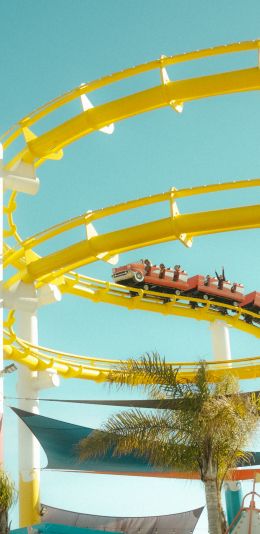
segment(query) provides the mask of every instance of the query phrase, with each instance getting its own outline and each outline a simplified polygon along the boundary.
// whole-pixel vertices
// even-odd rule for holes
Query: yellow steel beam
[[[84,276],[75,274],[74,278],[70,275],[64,277],[63,283],[60,287],[62,292],[85,298],[94,302],[101,302],[124,307],[130,309],[135,309],[168,315],[172,315],[204,321],[214,322],[218,319],[223,321],[223,311],[225,312],[224,319],[226,323],[235,328],[259,338],[260,336],[260,323],[258,328],[255,322],[260,320],[259,315],[237,307],[215,301],[206,301],[202,299],[162,293],[151,291],[144,291],[141,289],[122,286],[118,284],[110,283]],[[131,298],[131,291],[137,292],[137,296]],[[165,298],[171,299],[169,303],[163,303]],[[197,304],[196,308],[191,307],[191,302]],[[243,320],[245,315],[247,321]]]
[[[169,105],[176,109],[176,102],[184,103],[193,100],[237,92],[256,90],[260,88],[260,71],[258,67],[189,79],[164,83],[163,76],[161,85],[103,104],[95,108],[83,112],[37,137],[29,128],[48,115],[81,95],[123,79],[158,68],[161,74],[165,67],[181,62],[222,54],[260,49],[260,40],[226,46],[158,60],[113,75],[77,88],[45,105],[20,121],[19,125],[12,128],[1,138],[5,151],[20,135],[24,137],[25,147],[7,163],[6,170],[13,168],[14,164],[20,160],[39,166],[47,159],[59,159],[63,156],[62,148],[82,137],[109,124],[149,111]],[[192,236],[259,226],[259,207],[255,206],[245,208],[180,216],[176,205],[174,212],[177,216],[137,227],[92,238],[42,258],[38,258],[32,247],[62,231],[60,227],[39,236],[24,247],[13,221],[13,213],[14,205],[10,201],[8,217],[10,230],[5,235],[15,237],[21,248],[14,252],[6,249],[6,265],[14,265],[22,271],[16,274],[16,279],[22,278],[26,281],[42,281],[79,266],[97,260],[97,255],[117,251],[124,251],[151,244],[179,238],[187,244]],[[68,357],[56,355],[48,356],[47,349],[41,354],[38,347],[31,346],[18,339],[11,330],[5,346],[7,356],[17,360],[33,369],[42,370],[51,367],[64,377],[76,377],[100,381],[105,380],[111,369],[93,369],[93,362],[89,366],[79,358],[72,355],[72,361],[68,361]],[[26,500],[38,502],[38,481],[22,485],[23,511],[22,524],[28,524],[27,519],[34,516],[26,507]],[[260,376],[259,358],[246,362],[245,368],[241,362],[233,364],[232,372],[241,378],[250,378]],[[216,380],[226,369],[225,363],[218,367],[216,363],[211,372],[212,380]],[[181,372],[181,377],[193,380],[196,366]],[[79,219],[67,224],[67,229],[77,226]],[[212,314],[208,307],[200,312],[201,316],[206,313]],[[177,309],[185,306],[175,300]],[[29,265],[23,270],[24,258]],[[109,293],[109,285],[106,285],[105,293]],[[78,289],[74,286],[70,285],[74,292]],[[136,232],[140,232],[139,240]],[[9,279],[10,284],[15,279]],[[240,312],[236,314],[239,320]]]
[[[53,282],[57,284],[62,292],[71,294],[79,297],[86,298],[95,302],[101,302],[124,307],[130,309],[140,309],[144,311],[156,312],[165,315],[173,315],[200,320],[205,320],[213,323],[217,318],[223,319],[222,312],[217,310],[217,306],[225,311],[225,320],[230,326],[260,338],[260,328],[256,327],[256,322],[259,318],[255,313],[222,303],[213,302],[189,297],[163,294],[151,291],[145,291],[137,288],[131,288],[85,276],[78,273],[70,272],[67,275],[54,280],[54,275],[48,275],[48,282]],[[25,269],[25,261],[20,259],[19,269]],[[194,309],[190,307],[190,302],[193,302],[200,306]],[[139,293],[135,298],[131,298],[131,290]],[[169,298],[170,302],[164,304],[165,297]],[[9,288],[10,279],[4,286]],[[14,277],[10,280],[14,283]],[[42,285],[37,282],[36,286]],[[245,322],[244,315],[247,319]],[[211,308],[215,305],[215,309]],[[19,279],[19,272],[17,279]]]
[[[77,88],[43,106],[20,121],[19,125],[12,128],[2,137],[5,150],[21,133],[25,138],[25,148],[20,152],[6,165],[9,169],[16,160],[32,161],[39,166],[47,158],[56,156],[61,148],[87,134],[108,124],[179,101],[184,102],[201,98],[222,95],[235,92],[256,90],[260,88],[260,68],[253,68],[170,82],[104,104],[82,113],[44,133],[37,138],[28,128],[60,107],[65,105],[82,94],[90,92],[112,83],[156,69],[161,69],[182,62],[191,61],[220,54],[256,50],[260,49],[260,40],[223,46],[176,56],[166,57],[103,78]],[[190,237],[226,231],[259,227],[259,205],[205,213],[181,215],[110,233],[78,243],[40,259],[31,248],[61,232],[87,222],[85,215],[62,224],[27,240],[23,243],[20,239],[12,219],[12,211],[9,216],[11,230],[21,247],[17,252],[7,250],[6,261],[22,271],[17,277],[29,281],[37,280],[37,284],[45,282],[70,269],[96,260],[99,254],[111,252],[121,252],[146,245],[180,238],[180,234],[185,234]],[[117,206],[98,211],[90,215],[88,221],[128,209],[169,199],[173,194],[167,193],[145,199],[141,199]],[[176,314],[190,316],[191,311],[186,304],[177,300],[164,306],[151,300],[155,298],[150,291],[148,297],[150,311],[157,311],[159,307],[169,314],[174,307]],[[174,192],[174,200],[184,196],[228,189],[227,183]],[[102,300],[114,303],[116,291],[107,284],[104,290],[93,290],[93,300]],[[77,294],[86,292],[83,282],[72,284],[66,276],[63,280],[63,290]],[[258,329],[240,320],[242,311],[235,310],[234,317],[228,316],[228,321],[245,325],[245,331]],[[82,374],[77,365],[69,367],[59,361],[61,375]],[[197,318],[215,319],[216,313],[207,306],[197,311]],[[127,307],[136,307],[136,303],[142,308],[147,309],[146,302],[141,294],[137,299],[128,299]],[[52,361],[39,361],[37,354],[28,354],[28,346],[23,358],[36,358],[36,364],[46,368],[46,364],[52,365]],[[6,352],[17,351],[21,358],[21,351],[8,345]],[[244,187],[246,185],[234,185],[228,188]],[[124,295],[121,300],[127,301]],[[30,364],[35,365],[35,359]]]
[[[24,250],[29,250],[48,240],[60,234],[71,230],[79,226],[102,218],[157,203],[168,201],[200,195],[245,188],[250,188],[260,186],[260,178],[198,186],[190,188],[177,189],[128,201],[100,209],[80,215],[60,223],[50,228],[40,232],[24,240],[24,242],[18,235],[18,242],[21,248],[13,252],[16,256],[12,256],[12,252],[7,253],[4,260],[7,265],[13,261],[19,259],[24,254]],[[13,220],[13,211],[8,208],[8,220],[10,228],[16,226]],[[11,204],[15,207],[17,206],[13,201]]]
[[[7,148],[17,137],[21,132],[22,127],[30,127],[47,115],[77,98],[82,94],[92,92],[101,88],[128,78],[136,76],[157,69],[161,69],[172,65],[199,60],[205,58],[211,58],[217,55],[222,55],[252,51],[258,51],[260,47],[260,40],[254,40],[237,43],[232,43],[228,45],[222,45],[212,48],[199,50],[172,56],[164,56],[157,60],[153,60],[144,64],[137,65],[112,74],[107,75],[101,78],[88,83],[84,83],[79,86],[56,98],[31,112],[18,122],[19,124],[12,126],[0,139],[4,144],[4,148]]]
[[[241,91],[247,91],[259,89],[259,69],[257,68],[247,69],[186,80],[182,80],[165,84],[114,102],[109,103],[84,113],[44,134],[37,139],[30,141],[27,134],[25,137],[26,147],[14,157],[10,163],[10,167],[18,160],[22,158],[26,160],[35,161],[37,166],[42,164],[46,157],[53,157],[61,147],[86,134],[107,124],[153,109],[170,104],[175,100],[184,102],[195,99]],[[2,136],[1,140],[5,150],[9,146],[30,127],[51,113],[83,94],[92,92],[113,83],[156,69],[160,70],[171,65],[212,57],[218,55],[254,50],[258,51],[260,47],[260,40],[248,42],[231,44],[174,56],[165,57],[121,71],[75,88],[63,95],[55,99],[29,114]],[[122,112],[118,108],[122,103]],[[93,123],[89,122],[90,118]]]
[[[5,348],[5,354],[7,359],[11,358],[16,361],[27,366],[32,370],[42,371],[51,368],[64,378],[76,378],[89,380],[93,380],[99,382],[107,380],[108,374],[111,372],[116,375],[117,371],[118,360],[107,360],[99,358],[87,357],[71,354],[64,353],[59,353],[47,348],[34,346],[21,340],[17,339],[18,347],[13,345],[9,346],[7,337]],[[210,377],[212,381],[216,381],[221,376],[228,371],[241,379],[248,379],[260,377],[260,356],[250,358],[236,359],[232,359],[232,367],[230,367],[230,361],[208,362]],[[187,378],[192,381],[196,374],[199,362],[170,362],[167,364],[180,369],[179,379]]]
[[[109,124],[149,111],[168,105],[173,101],[185,102],[198,99],[238,92],[256,90],[260,89],[260,71],[258,67],[253,68],[185,80],[171,82],[136,93],[93,108],[78,115],[27,143],[28,148],[23,155],[23,161],[31,162],[37,159],[48,158],[51,154],[56,153],[62,148],[95,130],[98,130]]]
[[[97,236],[88,240],[84,240],[32,262],[27,266],[27,270],[21,276],[25,282],[31,282],[42,278],[61,269],[65,272],[83,265],[96,261],[98,256],[103,253],[122,253],[137,248],[177,239],[181,233],[185,233],[190,237],[237,230],[256,228],[260,226],[260,205],[250,206],[190,214],[184,214],[174,218],[170,217]]]

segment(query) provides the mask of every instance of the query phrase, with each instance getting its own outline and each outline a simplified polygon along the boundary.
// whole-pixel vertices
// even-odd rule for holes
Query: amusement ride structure
[[[17,193],[36,194],[39,188],[38,168],[47,160],[60,160],[63,156],[63,149],[78,139],[98,130],[111,134],[116,122],[145,112],[167,106],[179,113],[187,101],[245,91],[253,91],[260,88],[260,41],[235,44],[158,59],[79,86],[29,114],[1,137],[3,151],[1,171],[8,198],[4,210],[8,224],[4,233],[6,240],[3,250],[3,265],[6,270],[3,295],[4,305],[9,311],[5,319],[4,342],[5,358],[18,362],[18,395],[21,399],[20,408],[25,408],[23,397],[32,398],[29,404],[32,413],[38,413],[39,403],[37,399],[42,388],[58,385],[60,376],[105,382],[109,372],[115,372],[117,361],[65,353],[38,346],[37,307],[58,301],[66,294],[133,309],[186,317],[209,322],[212,326],[213,345],[215,360],[208,363],[213,381],[227,369],[241,379],[260,377],[260,356],[231,360],[228,325],[260,338],[259,312],[240,307],[238,302],[220,304],[217,299],[207,300],[189,295],[166,293],[99,280],[82,275],[75,271],[79,267],[102,260],[116,265],[118,254],[157,243],[176,240],[191,248],[193,238],[200,236],[230,231],[254,229],[260,226],[260,206],[256,205],[182,214],[178,210],[178,199],[219,192],[260,186],[260,178],[176,190],[174,186],[170,191],[84,213],[25,239],[21,237],[16,226],[14,214],[17,202]],[[20,517],[21,527],[37,523],[39,516],[39,447],[29,431],[21,423],[19,444],[20,464]],[[256,65],[251,68],[174,81],[170,81],[166,68],[184,62],[226,54],[255,50],[257,57]],[[99,235],[94,226],[97,220],[162,202],[169,205],[169,217]],[[93,107],[88,97],[90,93],[114,83],[152,70],[158,70],[160,81],[158,85]],[[66,105],[76,99],[81,99],[82,112],[35,136],[34,126],[60,108],[66,113]],[[43,243],[48,243],[61,233],[65,238],[69,231],[81,226],[86,230],[86,238],[41,257],[36,248]],[[173,362],[174,366],[181,366],[181,375],[192,380],[197,368],[197,362]]]

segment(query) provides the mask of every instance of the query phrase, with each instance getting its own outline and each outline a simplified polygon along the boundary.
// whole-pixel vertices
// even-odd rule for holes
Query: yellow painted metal
[[[112,206],[76,217],[35,235],[22,241],[16,230],[17,239],[21,248],[14,251],[7,249],[4,259],[4,266],[13,265],[19,263],[19,259],[25,256],[28,267],[26,272],[25,264],[19,264],[24,267],[21,276],[26,281],[39,280],[46,277],[50,281],[49,273],[52,273],[51,278],[56,277],[57,273],[62,274],[73,268],[95,261],[100,254],[107,252],[112,253],[124,252],[131,249],[170,240],[175,240],[179,238],[180,234],[184,233],[191,237],[214,233],[260,227],[260,205],[207,212],[196,213],[183,215],[179,214],[175,217],[171,217],[153,222],[95,237],[90,240],[85,240],[43,258],[39,257],[32,249],[45,241],[79,226],[95,220],[144,206],[160,202],[192,196],[242,188],[255,187],[260,185],[260,179],[254,179],[206,186],[201,186],[172,191],[138,199]],[[11,208],[9,211],[9,224],[16,229]],[[9,283],[13,283],[13,278]]]
[[[40,488],[39,477],[36,469],[32,474],[32,480],[28,481],[24,481],[20,474],[19,481],[19,497],[20,501],[19,514],[19,524],[21,528],[26,527],[32,524],[40,524],[41,518],[39,513],[40,507]]]
[[[167,218],[87,239],[41,258],[33,249],[43,242],[72,229],[104,217],[158,202],[168,201],[172,205],[178,198],[260,185],[260,179],[251,180],[176,190],[127,202],[85,214],[55,226],[23,241],[20,237],[13,219],[13,212],[16,206],[14,193],[6,210],[9,223],[9,233],[18,241],[18,248],[5,247],[5,266],[11,265],[17,269],[17,274],[6,282],[6,288],[20,279],[29,282],[34,281],[37,287],[51,281],[57,283],[62,291],[87,298],[127,307],[194,318],[213,322],[220,314],[208,304],[191,310],[189,299],[201,304],[201,300],[174,297],[170,294],[171,301],[165,305],[158,298],[158,293],[138,291],[138,297],[131,299],[126,288],[81,276],[69,270],[96,261],[99,255],[106,253],[113,254],[161,242],[179,239],[183,234],[188,242],[193,237],[219,232],[259,227],[260,219],[259,205],[200,213],[180,214]],[[156,69],[160,69],[182,62],[192,61],[221,54],[259,50],[260,40],[218,47],[177,56],[165,57],[80,86],[40,108],[21,120],[19,124],[9,130],[1,139],[5,150],[22,134],[26,146],[6,165],[7,169],[20,159],[31,161],[38,167],[47,158],[59,158],[63,147],[96,129],[131,116],[176,102],[181,102],[235,92],[260,89],[260,73],[258,67],[169,82],[104,104],[79,114],[64,123],[56,126],[37,137],[30,128],[37,122],[82,94],[92,92],[109,84]],[[100,380],[99,369],[79,369],[78,357],[69,366],[54,355],[47,361],[39,358],[39,348],[25,346],[21,339],[19,347],[10,343],[10,339],[18,343],[14,331],[5,347],[6,353],[34,368],[52,366],[64,376],[85,375]],[[241,319],[243,310],[226,305],[232,315],[225,315],[225,322],[258,337],[260,328]],[[254,319],[255,314],[243,312]],[[104,368],[101,375],[104,379]]]
[[[25,148],[17,154],[8,164],[7,169],[21,159],[25,161],[34,161],[37,166],[43,163],[46,158],[56,158],[59,151],[63,147],[83,136],[111,123],[127,118],[140,113],[168,105],[172,105],[173,101],[185,102],[191,100],[235,92],[256,90],[260,88],[260,72],[258,67],[193,78],[171,82],[107,103],[82,113],[36,138],[26,135],[27,129],[51,113],[83,94],[92,92],[113,83],[157,69],[161,72],[161,69],[171,65],[229,53],[244,52],[252,50],[258,51],[260,47],[260,40],[222,46],[175,56],[166,57],[113,74],[92,82],[82,85],[55,99],[22,119],[19,123],[3,135],[1,139],[5,149],[25,132]]]
[[[48,229],[38,233],[23,241],[17,232],[14,236],[24,250],[32,249],[45,241],[79,226],[106,217],[111,216],[134,209],[166,201],[171,203],[173,200],[216,192],[229,191],[236,189],[249,188],[260,186],[260,178],[246,180],[197,186],[192,188],[184,188],[179,190],[175,189],[170,191],[128,201],[92,211],[65,221],[54,226]],[[16,207],[16,204],[12,198],[6,210],[8,215],[9,228],[16,226],[13,219],[13,212]],[[22,255],[22,250],[17,252]]]
[[[45,283],[56,283],[62,292],[84,297],[96,302],[104,302],[129,308],[174,315],[212,322],[219,318],[223,318],[218,311],[199,299],[194,299],[199,304],[204,306],[192,309],[189,303],[193,299],[169,295],[170,301],[166,306],[162,300],[158,300],[158,293],[146,292],[144,299],[142,290],[138,290],[139,296],[131,300],[128,288],[87,277],[71,272],[64,276],[72,266],[89,263],[97,260],[98,254],[105,252],[120,252],[149,244],[153,235],[152,243],[177,239],[179,234],[184,231],[190,236],[198,235],[218,231],[225,231],[259,226],[260,218],[259,206],[190,214],[161,220],[97,237],[94,242],[85,240],[72,246],[52,254],[44,258],[40,258],[32,248],[56,236],[66,232],[80,225],[122,212],[163,201],[171,203],[173,199],[241,188],[255,187],[260,185],[260,179],[255,179],[210,185],[171,191],[123,203],[87,213],[64,222],[22,241],[19,236],[19,248],[15,250],[5,246],[4,266],[11,265],[18,269],[18,273],[5,282],[5,289],[21,279],[28,281],[30,275],[34,279],[37,287]],[[225,315],[225,321],[232,326],[255,336],[259,336],[260,329],[250,323],[255,314],[230,306],[222,305],[230,313]],[[183,226],[183,219],[193,224],[193,228]],[[248,316],[248,321],[244,321],[244,316]],[[7,213],[13,213],[10,208]],[[15,225],[12,216],[11,223]],[[102,245],[97,244],[98,239]]]
[[[179,234],[184,233],[190,237],[237,230],[256,228],[260,226],[260,205],[229,209],[180,215],[174,219],[170,217],[97,236],[88,240],[84,240],[32,262],[27,265],[27,271],[20,274],[25,283],[43,279],[51,273],[64,272],[96,261],[99,255],[108,252],[112,254],[121,253],[141,247],[178,239]]]
[[[136,288],[130,288],[116,284],[102,281],[74,273],[71,273],[63,278],[63,284],[59,285],[62,292],[85,298],[97,302],[101,302],[109,304],[121,306],[130,309],[137,309],[167,315],[171,315],[195,319],[200,321],[204,320],[212,323],[218,319],[223,321],[223,314],[217,310],[218,305],[222,310],[226,310],[225,319],[226,323],[235,328],[259,338],[260,336],[260,328],[250,322],[259,318],[258,314],[226,304],[210,301],[205,302],[205,300],[201,299],[143,290]],[[131,298],[131,290],[139,294],[135,297]],[[199,306],[194,309],[190,306],[191,301]],[[170,300],[167,304],[162,300],[166,298]],[[243,320],[245,315],[247,321]]]
[[[169,82],[166,87],[161,85],[99,106],[86,111],[32,140],[27,143],[28,150],[23,155],[22,159],[26,162],[31,162],[39,159],[48,158],[53,154],[84,136],[109,124],[152,110],[169,105],[173,101],[180,101],[185,102],[197,99],[244,91],[260,89],[260,69],[256,68],[248,69],[186,80]]]
[[[138,297],[131,300],[128,289],[104,282],[87,279],[68,270],[96,261],[100,254],[113,254],[165,241],[178,239],[190,246],[192,237],[219,232],[259,227],[259,206],[254,206],[184,215],[178,213],[176,199],[191,195],[259,185],[259,179],[232,184],[221,184],[165,193],[115,206],[77,217],[23,241],[20,237],[13,219],[15,207],[15,192],[11,197],[5,212],[8,219],[9,227],[4,236],[15,238],[19,246],[15,250],[6,244],[4,262],[6,267],[10,265],[17,269],[17,273],[6,282],[6,288],[21,279],[39,286],[50,281],[54,282],[65,292],[99,301],[166,314],[172,314],[204,320],[214,321],[219,314],[207,304],[194,310],[191,309],[187,299],[170,296],[171,302],[164,304],[158,300],[158,293],[138,291]],[[208,58],[221,54],[254,51],[260,52],[260,40],[250,42],[238,43],[176,56],[166,57],[114,74],[76,88],[40,108],[24,118],[1,137],[5,153],[18,138],[22,138],[25,146],[6,163],[5,170],[12,169],[15,163],[22,161],[32,163],[38,168],[47,159],[60,159],[63,155],[62,149],[79,138],[112,123],[165,106],[170,106],[177,110],[176,104],[194,100],[238,92],[259,90],[260,86],[260,74],[259,65],[251,68],[174,81],[165,81],[162,69],[179,63]],[[100,381],[106,380],[109,372],[116,372],[117,362],[60,353],[41,347],[36,347],[16,338],[10,317],[5,342],[5,356],[36,370],[55,369],[61,376],[82,378]],[[41,243],[71,229],[99,218],[165,200],[175,206],[171,217],[134,227],[94,237],[41,258],[33,249]],[[77,115],[61,124],[53,123],[52,128],[37,137],[33,131],[34,125],[58,109],[84,94],[92,92],[113,83],[148,72],[157,68],[162,79],[160,85],[107,102]],[[31,482],[20,481],[21,514],[20,519],[21,526],[38,523],[39,483],[36,475]],[[233,361],[231,372],[242,378],[254,378],[260,376],[260,357]],[[251,334],[258,335],[260,328],[241,320],[242,310],[229,306],[225,306],[233,315],[227,315],[224,321]],[[209,362],[213,381],[227,370],[227,362]],[[193,380],[197,364],[182,364],[181,377]],[[254,319],[256,315],[246,311],[248,317]],[[168,365],[180,366],[178,361]],[[200,299],[193,299],[200,305]],[[33,503],[31,510],[27,503]]]
[[[51,368],[64,378],[77,378],[101,382],[106,381],[108,374],[112,372],[116,377],[119,361],[115,359],[107,359],[90,356],[89,357],[56,351],[45,347],[35,346],[23,340],[17,338],[13,329],[13,313],[9,315],[8,326],[8,331],[5,332],[5,339],[4,346],[7,358],[10,358],[29,367],[33,371],[43,371]],[[238,359],[232,359],[232,367],[230,367],[230,362],[226,360],[217,362],[213,361],[208,361],[209,370],[212,381],[218,380],[221,375],[227,371],[242,379],[256,378],[260,376],[260,356]],[[176,361],[167,363],[167,365],[180,368],[180,379],[187,378],[192,381],[194,378],[200,362],[180,362]]]
[[[4,144],[4,148],[7,148],[20,134],[25,127],[31,126],[49,114],[70,102],[81,95],[87,93],[94,91],[109,85],[123,80],[132,77],[157,69],[161,69],[172,65],[213,57],[219,55],[224,55],[232,53],[238,53],[252,51],[258,51],[260,47],[260,40],[254,40],[215,47],[172,56],[164,56],[159,59],[126,69],[116,73],[110,74],[92,82],[84,83],[61,96],[57,97],[48,103],[35,110],[20,120],[18,125],[12,126],[0,139]]]
[[[110,123],[119,121],[141,113],[169,105],[172,100],[181,100],[185,102],[190,100],[242,91],[255,90],[260,88],[260,70],[257,68],[235,72],[195,79],[168,83],[166,91],[160,86],[105,104],[79,114],[79,115],[33,140],[27,143],[28,150],[22,156],[23,161],[28,162],[50,158],[64,147],[95,130],[102,128]]]

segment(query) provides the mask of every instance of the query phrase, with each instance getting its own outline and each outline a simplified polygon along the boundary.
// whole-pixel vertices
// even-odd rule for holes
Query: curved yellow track
[[[260,206],[257,205],[198,213],[180,214],[176,202],[179,198],[240,188],[260,186],[260,179],[176,190],[132,201],[81,215],[24,240],[20,238],[12,216],[16,205],[14,193],[5,211],[9,222],[9,228],[5,237],[16,237],[18,248],[5,247],[4,266],[12,265],[18,272],[4,283],[7,288],[17,281],[34,282],[37,287],[49,282],[56,283],[62,291],[94,300],[134,308],[210,321],[224,317],[218,310],[218,303],[208,302],[169,295],[170,303],[164,304],[158,297],[158,293],[138,291],[138,296],[131,299],[128,288],[78,275],[70,270],[103,259],[108,259],[115,254],[142,247],[171,240],[179,240],[189,247],[194,237],[221,232],[260,227]],[[46,159],[60,159],[63,154],[62,149],[79,138],[112,123],[150,110],[169,105],[174,109],[186,101],[236,92],[260,89],[260,72],[259,65],[253,68],[176,81],[168,81],[164,70],[167,66],[222,54],[260,49],[260,40],[204,50],[178,56],[167,57],[85,84],[54,100],[23,119],[3,136],[2,140],[5,151],[20,137],[24,139],[26,146],[6,163],[5,170],[11,169],[20,161],[39,167]],[[62,354],[50,350],[32,346],[17,338],[11,328],[6,339],[6,355],[36,369],[55,368],[61,375],[104,380],[108,372],[117,362]],[[37,137],[31,130],[33,126],[53,112],[85,94],[127,78],[147,72],[157,68],[161,77],[161,84],[101,105],[83,112],[43,133]],[[101,235],[89,234],[88,230],[95,220],[129,210],[164,201],[169,203],[169,217]],[[38,245],[81,225],[86,226],[88,238],[41,258],[34,250]],[[225,320],[228,324],[259,337],[259,316],[234,307],[220,305],[226,309]],[[234,372],[242,378],[259,377],[259,358],[249,359],[232,361]],[[185,376],[192,377],[196,369],[196,364],[175,364],[185,366]],[[214,363],[214,377],[222,372],[225,366]],[[189,300],[197,303],[196,309],[191,309]]]
[[[109,372],[116,372],[115,369],[119,362],[115,360],[90,357],[55,351],[45,347],[35,346],[18,338],[15,333],[12,326],[14,321],[13,313],[11,313],[6,324],[7,328],[5,332],[5,353],[7,358],[13,359],[27,366],[32,370],[43,371],[50,368],[56,370],[58,374],[65,378],[76,378],[92,380],[99,382],[105,381]],[[241,379],[255,378],[260,376],[260,356],[252,358],[232,359],[232,370],[230,367],[230,362],[225,361],[213,362],[208,362],[210,375],[213,381],[218,379],[221,375],[227,371],[231,372]],[[172,362],[168,364],[181,368],[180,378],[193,379],[198,368],[199,362]]]
[[[19,137],[24,136],[26,141],[25,148],[16,154],[9,163],[8,167],[20,159],[26,162],[33,162],[38,166],[42,164],[45,159],[58,159],[62,157],[62,148],[73,142],[81,137],[110,124],[141,113],[169,105],[173,107],[177,104],[198,99],[238,92],[260,89],[260,71],[256,61],[256,67],[206,76],[175,81],[166,81],[163,77],[163,69],[176,64],[232,53],[254,51],[258,52],[260,48],[260,41],[256,40],[217,47],[174,56],[166,57],[122,71],[82,85],[57,98],[26,116],[15,126],[3,135],[2,140],[5,150]],[[72,102],[83,94],[89,93],[126,79],[140,75],[156,69],[161,77],[162,84],[101,105],[81,113],[43,133],[38,137],[30,132],[30,128],[50,114]]]

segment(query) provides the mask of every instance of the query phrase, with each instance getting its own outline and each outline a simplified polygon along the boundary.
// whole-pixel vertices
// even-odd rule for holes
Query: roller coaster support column
[[[20,526],[23,527],[29,526],[40,522],[40,518],[39,514],[40,510],[39,474],[40,462],[40,447],[38,442],[31,432],[30,432],[22,422],[19,425],[19,479],[20,517]],[[19,337],[36,345],[38,344],[38,331],[37,308],[42,305],[57,301],[61,298],[59,290],[54,286],[44,286],[37,292],[33,284],[25,284],[21,282],[12,289],[7,299],[9,307],[16,309],[17,327],[17,333]],[[43,372],[32,371],[19,364],[17,392],[20,399],[19,408],[35,413],[39,413],[39,407],[38,394],[39,390],[59,385],[59,378],[57,374],[51,370],[47,370]],[[32,400],[24,400],[28,398]]]
[[[19,488],[19,523],[20,527],[26,527],[39,522],[39,503],[40,490],[39,486],[40,482],[39,472],[40,464],[40,448],[38,442],[31,432],[20,421],[19,424]],[[35,413],[39,413],[39,400],[26,401],[22,400],[25,397],[37,399],[38,393],[37,381],[38,375],[37,371],[31,371],[22,365],[18,365],[18,376],[17,393],[20,398],[19,405],[20,408]],[[38,341],[38,328],[36,311],[37,301],[35,296],[35,310],[32,305],[31,311],[20,310],[16,312],[17,322],[17,335],[32,343],[37,345]],[[32,285],[27,287],[32,290]]]
[[[20,502],[20,518],[21,526],[31,525],[38,522],[39,516],[39,446],[37,441],[28,430],[20,422],[19,434],[20,474],[20,486],[19,490]],[[38,306],[59,300],[52,287],[48,286],[41,290],[40,295],[37,294],[33,286],[20,283],[4,296],[5,307],[18,310],[20,329],[19,335],[26,340],[37,344],[38,334],[36,310]],[[33,163],[26,163],[20,159],[11,167],[5,168],[3,164],[3,149],[0,143],[0,175],[4,182],[4,189],[21,192],[31,195],[35,195],[39,189],[40,182]],[[39,389],[57,385],[59,379],[52,374],[32,372],[21,366],[19,372],[18,395],[22,397],[29,397],[36,398]],[[20,405],[21,408],[30,409],[37,414],[39,410],[37,399],[25,405],[23,400]],[[3,210],[2,193],[1,187],[1,222]]]
[[[38,192],[40,184],[39,178],[36,175],[36,170],[34,165],[30,163],[25,163],[21,160],[18,160],[13,166],[7,170],[5,169],[3,159],[3,147],[0,142],[0,220],[1,218],[0,227],[0,253],[1,257],[0,262],[0,280],[1,288],[2,290],[3,274],[2,266],[3,248],[3,190],[9,189],[9,190],[22,192],[30,195],[34,195]],[[3,410],[3,378],[0,376],[0,425],[1,423],[0,432],[0,466],[2,462],[3,450],[2,444],[3,442],[3,426],[2,422]],[[3,299],[1,293],[0,298],[1,302],[0,319],[0,368],[0,372],[3,368],[3,346],[2,342],[3,324]]]
[[[212,323],[211,327],[212,335],[213,353],[214,359],[218,361],[223,360],[231,360],[230,338],[229,333],[229,326],[225,322],[220,320],[217,320]]]

